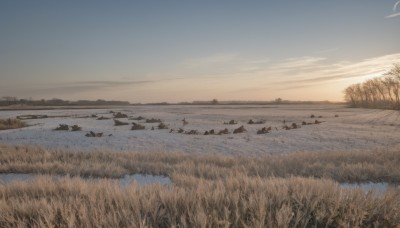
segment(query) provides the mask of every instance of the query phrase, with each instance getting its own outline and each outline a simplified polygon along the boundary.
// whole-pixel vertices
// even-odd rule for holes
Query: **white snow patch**
[[[0,119],[11,118],[21,115],[47,115],[52,118],[27,120],[29,127],[18,129],[0,131],[0,143],[9,144],[23,144],[38,145],[47,148],[82,150],[104,149],[142,151],[146,152],[165,151],[174,151],[204,153],[218,153],[234,155],[256,156],[266,154],[306,151],[324,152],[335,151],[395,150],[400,148],[400,111],[367,109],[352,109],[337,105],[305,105],[221,106],[177,106],[136,106],[112,109],[112,111],[125,113],[130,117],[156,118],[161,120],[176,132],[170,134],[168,130],[157,130],[157,123],[147,124],[144,120],[138,121],[123,119],[118,119],[124,122],[135,122],[146,126],[146,130],[130,130],[132,125],[124,126],[114,126],[113,120],[96,120],[96,118],[79,118],[95,114],[106,117],[112,117],[111,109],[57,110],[50,110],[0,111]],[[228,128],[231,134],[227,135],[188,135],[176,133],[179,128],[186,130],[197,130],[202,134],[207,130],[213,129],[217,131]],[[59,124],[78,125],[82,127],[82,131],[75,132],[53,131]],[[283,120],[288,125],[295,123],[300,126],[303,121],[314,123],[315,119],[324,122],[317,125],[302,125],[300,129],[282,130]],[[103,132],[103,138],[89,138],[84,135],[90,131],[96,132]],[[272,130],[269,134],[256,135],[257,129],[272,126]],[[232,134],[233,130],[243,125],[247,129],[246,133]],[[267,121],[261,125],[247,125],[249,119]],[[224,125],[223,123],[233,119],[239,123],[236,125]],[[311,114],[322,117],[323,118],[310,118]],[[188,121],[188,125],[183,125],[183,117]],[[155,131],[150,130],[153,125]]]

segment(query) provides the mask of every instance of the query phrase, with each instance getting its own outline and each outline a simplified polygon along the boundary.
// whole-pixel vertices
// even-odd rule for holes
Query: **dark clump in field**
[[[311,114],[310,118],[315,118],[315,115],[313,114]]]
[[[317,120],[316,119],[314,123],[317,124],[323,123],[321,121]]]
[[[218,133],[218,135],[229,134],[229,131],[226,127],[224,130],[220,130]]]
[[[269,130],[270,132],[272,128],[270,127],[266,128],[266,127],[261,128],[263,129],[257,130],[257,134],[265,134],[269,133]]]
[[[141,130],[145,129],[145,126],[141,125],[142,124],[138,124],[134,122],[132,123],[133,125],[131,129],[132,130]]]
[[[238,123],[234,121],[236,120],[231,120],[228,122],[224,122],[225,125],[234,125]]]
[[[58,127],[53,130],[60,131],[68,131],[69,130],[69,126],[65,124],[59,124],[59,127]]]
[[[145,118],[141,116],[137,117],[130,117],[129,120],[139,120],[137,121],[141,120],[144,120]]]
[[[123,122],[116,119],[114,119],[114,126],[120,126],[129,125],[129,123]]]
[[[244,128],[243,124],[242,126],[238,127],[240,128],[234,129],[233,134],[235,134],[247,132],[248,131]]]
[[[297,129],[301,127],[295,123],[293,123],[289,126],[285,125],[281,128],[283,129],[288,130]],[[302,126],[303,125],[306,124],[303,120]]]
[[[247,124],[263,124],[267,121],[262,120],[254,121],[251,119],[250,119]]]
[[[116,112],[118,113],[114,113],[114,118],[128,118],[128,116],[127,115],[120,112]]]
[[[103,135],[102,131],[101,133],[96,133],[92,131],[91,131],[84,136],[89,137],[102,137]]]
[[[161,122],[160,124],[159,122],[158,129],[168,129],[168,126],[165,124]]]
[[[73,125],[72,127],[71,125],[71,131],[80,131],[83,129],[81,127],[77,125]]]
[[[336,118],[340,116],[337,114],[334,115],[335,119]]]
[[[198,133],[198,131],[196,130],[189,130],[191,131],[186,131],[185,134],[192,135],[197,135]]]
[[[110,118],[102,116],[98,118],[96,119],[98,120],[109,120]]]
[[[208,131],[205,131],[204,135],[214,135],[215,133],[214,129],[212,129]]]
[[[146,123],[161,123],[163,122],[159,119],[152,118],[150,119],[146,119]]]

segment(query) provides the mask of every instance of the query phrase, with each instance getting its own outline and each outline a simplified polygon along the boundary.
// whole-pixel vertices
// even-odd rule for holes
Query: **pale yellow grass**
[[[17,182],[0,186],[0,227],[397,227],[400,223],[400,189],[392,189],[380,196],[357,189],[342,189],[333,179],[339,181],[388,181],[399,183],[399,152],[317,153],[300,153],[278,156],[269,156],[258,158],[176,153],[144,153],[99,151],[87,152],[46,150],[38,147],[0,145],[0,173],[18,173],[67,174],[75,176],[118,177],[126,174],[141,173],[168,175],[174,181],[172,186],[153,185],[140,187],[135,184],[125,187],[112,180],[104,180],[89,182],[79,179],[66,177],[58,181],[48,177],[41,177],[32,182]]]
[[[208,155],[181,153],[144,153],[99,151],[87,152],[47,150],[42,148],[29,146],[14,146],[0,145],[0,173],[30,173],[53,174],[68,174],[72,176],[118,177],[128,174],[137,173],[173,176],[177,174],[183,174],[194,177],[214,180],[242,174],[255,177],[285,177],[296,176],[322,178],[329,178],[341,182],[362,182],[366,181],[400,183],[400,151],[350,152],[330,152],[324,153],[306,152],[283,155],[275,155],[260,157],[246,157],[215,155]]]
[[[16,183],[0,187],[0,227],[374,227],[394,227],[400,223],[400,192],[391,191],[379,198],[358,190],[342,190],[333,181],[301,178],[254,178],[241,175],[220,180],[212,181],[186,176],[180,176],[181,186],[167,187],[155,185],[140,188],[134,184],[125,189],[110,181],[103,181],[88,183],[78,179],[65,179],[55,183],[50,177],[37,179],[34,183]]]
[[[24,122],[18,119],[0,119],[0,130],[14,129],[21,128],[25,127],[27,125]]]

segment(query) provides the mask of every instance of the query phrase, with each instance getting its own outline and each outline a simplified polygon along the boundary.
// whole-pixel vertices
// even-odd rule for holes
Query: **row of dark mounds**
[[[84,136],[89,137],[102,137],[103,135],[103,133],[102,132],[98,133],[96,133],[92,131],[91,131]]]
[[[264,120],[253,121],[251,118],[247,123],[248,124],[265,124],[266,121]],[[235,125],[239,123],[234,120],[230,120],[229,122],[224,122],[225,125]]]
[[[60,131],[70,131],[68,130],[75,131],[80,131],[83,129],[80,126],[76,125],[68,126],[70,125],[63,124],[59,124],[59,126],[53,130]],[[103,133],[96,133],[92,131],[91,131],[84,136],[89,137],[102,137],[103,135]]]
[[[205,131],[203,134],[204,135],[219,135],[230,134],[229,130],[226,127],[225,129],[217,131],[213,129]],[[198,135],[201,133],[197,130],[190,130],[186,131],[181,128],[176,132],[179,133],[190,135]],[[243,133],[248,131],[243,127],[245,126],[241,126],[240,128],[234,129],[233,134]],[[170,133],[172,133],[175,131],[172,129],[171,128]]]
[[[118,120],[120,118],[127,118],[130,120],[143,120],[145,119],[145,123],[159,123],[157,127],[159,129],[169,129],[167,125],[163,123],[161,119],[154,119],[156,118],[147,119],[142,116],[136,117],[130,117],[129,119],[127,115],[120,112],[115,112],[111,111],[110,113],[112,113],[114,118],[114,126],[124,126],[129,125],[129,123]],[[219,135],[230,134],[229,130],[227,128],[217,131],[213,129],[205,131],[202,135]],[[175,132],[189,135],[198,135],[201,133],[197,130],[189,130],[185,131],[184,129],[181,128]],[[132,122],[131,130],[144,130],[147,128],[145,126],[138,123]],[[285,124],[281,129],[289,130],[301,128],[299,124],[293,123],[289,126]],[[272,129],[272,127],[264,127],[258,130],[257,129],[257,134],[265,134],[269,133]],[[235,134],[247,132],[243,125],[233,130],[233,134]],[[88,137],[102,137],[104,133],[96,133],[91,131],[85,135]],[[64,124],[60,124],[55,130],[60,130],[69,131],[70,127]],[[263,120],[253,121],[251,118],[246,124],[263,124],[267,121]],[[316,120],[312,123],[308,123],[303,120],[301,125],[306,125],[319,124],[323,122]],[[76,125],[71,126],[71,131],[81,131],[82,128]],[[106,117],[102,116],[97,118],[97,115],[90,115],[98,120],[106,120],[111,118]],[[224,122],[224,124],[229,125],[233,125],[239,123],[234,120],[230,120],[229,122]],[[176,131],[174,129],[170,129],[170,134]],[[188,123],[184,118],[183,121],[184,125]],[[311,114],[310,118],[315,118],[315,115]],[[150,130],[155,130],[153,125]],[[322,118],[322,116],[318,116],[318,118]],[[282,123],[286,123],[285,119]],[[339,117],[336,114],[335,117]]]
[[[118,113],[113,113],[113,117],[114,119],[121,118],[128,118],[128,116],[127,115],[120,112],[116,112]]]
[[[111,111],[109,112],[113,114],[113,118],[116,119],[124,118],[128,118],[128,116],[127,115],[120,112],[115,112]],[[89,117],[96,118],[98,119],[96,120],[106,120],[111,118],[105,117],[103,116],[99,117],[95,114],[93,114]]]
[[[76,125],[72,125],[71,127],[65,124],[58,124],[60,125],[53,130],[60,131],[70,131],[68,130],[75,131],[80,131],[83,129],[80,126]]]
[[[282,129],[289,130],[301,128],[298,124],[294,123],[293,122],[290,126],[284,125],[282,128]],[[301,125],[307,125],[320,124],[324,122],[317,120],[316,120],[312,123],[308,123],[304,121],[303,120]]]
[[[131,130],[144,130],[146,126],[133,122],[132,123],[133,126],[132,126]],[[129,123],[120,121],[116,119],[114,119],[114,126],[124,126],[129,125]],[[157,122],[150,122],[153,123],[159,123],[157,127],[159,129],[168,129],[168,126],[162,122],[157,120]],[[154,126],[153,125],[152,130],[154,130]],[[148,123],[147,121],[146,123]]]
[[[214,129],[208,130],[210,131],[205,131],[203,135],[219,135],[228,134],[230,133],[228,129],[226,127],[225,129],[218,131],[218,134]],[[186,131],[181,128],[176,132],[191,135],[196,135],[200,133],[196,130],[192,130]],[[257,129],[257,134],[265,134],[269,133],[272,129],[272,127],[268,126],[270,127],[264,127],[258,130]],[[289,126],[285,125],[281,129],[289,130],[301,128],[300,127],[297,123],[293,123]],[[233,130],[233,134],[235,134],[247,132],[243,125],[238,128]],[[318,120],[315,120],[314,123],[308,123],[304,121],[303,120],[302,125],[306,125],[319,124],[324,123]],[[171,129],[170,133],[175,132],[173,131],[175,130]],[[278,130],[277,128],[274,129]]]
[[[310,118],[317,118],[317,115],[316,117],[313,113],[312,115],[311,113]],[[334,115],[335,119],[336,118],[340,116],[337,114]],[[318,118],[323,118],[323,116],[319,115],[321,116],[318,116]]]

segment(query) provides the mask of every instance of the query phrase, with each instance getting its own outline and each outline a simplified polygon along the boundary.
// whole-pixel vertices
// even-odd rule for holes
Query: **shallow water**
[[[133,175],[126,175],[123,177],[118,179],[104,178],[82,178],[82,180],[88,181],[109,180],[113,180],[118,181],[120,185],[125,187],[134,182],[136,182],[139,186],[143,186],[153,184],[172,185],[172,181],[169,177],[156,175],[149,175],[135,174]],[[0,184],[5,184],[18,181],[32,181],[42,175],[30,174],[21,174],[9,173],[7,174],[0,174]],[[54,180],[59,180],[65,176],[54,175],[56,176],[52,176]]]
[[[376,183],[372,182],[367,182],[363,183],[340,183],[340,186],[345,189],[352,189],[359,188],[364,191],[367,192],[371,192],[376,195],[384,195],[387,190],[393,188],[398,188],[398,186],[390,184],[386,182],[380,182]]]
[[[9,174],[0,174],[0,183],[9,183],[15,181],[30,181],[34,179],[35,177],[35,175],[31,174],[15,174],[11,173]]]

